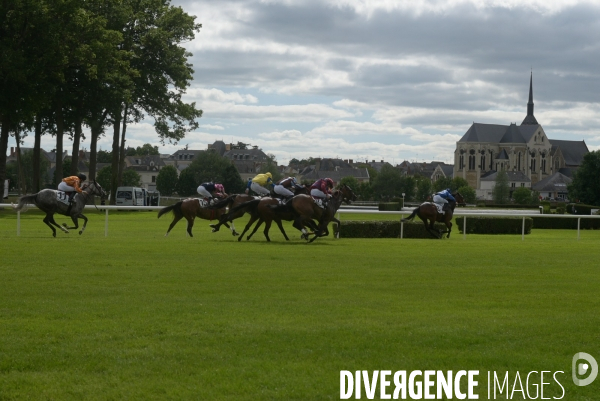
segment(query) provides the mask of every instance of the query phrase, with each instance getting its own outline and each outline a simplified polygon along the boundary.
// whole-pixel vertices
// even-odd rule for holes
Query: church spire
[[[530,81],[529,96],[529,100],[527,104],[527,115],[523,121],[521,125],[537,125],[538,123],[534,116],[533,90],[532,87],[532,71],[531,73]]]

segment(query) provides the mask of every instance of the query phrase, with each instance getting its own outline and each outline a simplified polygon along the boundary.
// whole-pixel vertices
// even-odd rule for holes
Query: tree
[[[135,155],[141,156],[152,155],[160,155],[159,151],[158,146],[152,146],[151,144],[147,143],[142,146],[136,148],[134,156]]]
[[[195,178],[195,173],[188,167],[181,171],[179,178],[176,185],[176,191],[179,196],[191,196],[197,192],[197,188],[200,183]]]
[[[196,192],[197,186],[204,182],[214,181],[223,184],[227,192],[240,191],[245,186],[239,173],[231,161],[213,152],[201,152],[195,157],[193,162],[185,169],[180,174],[178,183],[176,188],[179,195],[186,196],[190,195]]]
[[[416,200],[420,201],[424,201],[428,199],[432,194],[433,192],[433,188],[432,184],[430,180],[426,178],[423,178],[417,182],[417,185]]]
[[[579,201],[591,205],[600,205],[600,175],[600,149],[586,154],[583,159],[582,163],[574,174],[572,183],[568,185],[569,197],[572,200]]]
[[[96,179],[101,186],[108,192],[111,193],[110,186],[111,179],[112,175],[112,166],[105,166],[97,173]],[[125,169],[123,176],[123,181],[122,186],[138,187],[142,185],[141,181],[141,177],[135,170],[129,169]]]
[[[400,170],[386,164],[382,167],[380,171],[372,182],[372,186],[375,196],[381,199],[389,199],[396,196],[401,196],[402,192],[400,188],[402,177]]]
[[[272,178],[273,181],[276,182],[283,178],[282,174],[279,171],[278,166],[277,168],[276,156],[272,154],[268,154],[267,157],[267,163],[266,163],[262,166],[261,167],[260,172],[262,173],[271,172]]]
[[[169,165],[162,168],[159,172],[156,179],[156,188],[162,195],[167,196],[171,196],[175,190],[177,183],[178,178],[177,169],[173,166]]]
[[[355,177],[349,176],[341,179],[339,185],[346,185],[353,189],[353,191],[354,191],[358,190],[359,186],[359,182],[358,181]]]
[[[112,159],[112,153],[108,151],[101,150],[97,152],[97,162],[100,163],[110,163]],[[110,187],[105,187],[108,188]]]
[[[496,204],[505,204],[509,202],[510,191],[508,175],[503,169],[496,174],[496,180],[495,184],[493,188],[493,199]]]
[[[469,186],[469,184],[466,180],[461,177],[454,177],[452,180],[450,187],[452,191],[456,191],[463,187]]]
[[[434,182],[433,185],[434,192],[438,192],[442,191],[447,188],[453,189],[452,187],[453,183],[452,179],[449,177],[441,177]]]
[[[530,189],[526,187],[519,187],[513,191],[512,196],[516,204],[523,205],[527,205],[531,203],[531,196],[532,194]]]
[[[457,193],[458,191],[463,197],[466,203],[472,204],[476,203],[477,199],[476,192],[474,189],[467,185],[466,185],[457,189]]]

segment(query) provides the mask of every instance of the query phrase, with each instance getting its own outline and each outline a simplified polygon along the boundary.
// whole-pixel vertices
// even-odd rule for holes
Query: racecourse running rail
[[[453,216],[462,216],[464,219],[463,223],[466,228],[466,216],[474,216],[515,217],[522,217],[522,241],[525,237],[525,218],[530,217],[539,217],[540,213],[530,213],[529,211],[517,210],[498,211],[482,212],[478,210],[460,209],[456,209]],[[104,206],[86,205],[84,209],[92,209],[103,210],[105,213],[105,236],[108,236],[109,210],[136,210],[157,211],[165,207],[163,206]],[[412,207],[410,210],[394,211],[382,211],[370,209],[339,209],[337,213],[338,220],[340,214],[359,214],[398,215],[400,219],[404,216],[412,214]],[[578,222],[577,225],[577,240],[580,240],[580,225],[581,219],[599,219],[600,215],[580,215],[558,214],[545,214],[544,217],[557,218],[576,218]],[[20,236],[20,212],[17,212],[17,236]],[[12,205],[8,204],[0,204],[0,208],[5,208],[12,209]],[[403,229],[404,223],[401,222],[401,227],[400,238],[403,239]],[[463,229],[463,239],[466,239],[466,229]],[[29,205],[29,207],[35,207],[35,205]]]

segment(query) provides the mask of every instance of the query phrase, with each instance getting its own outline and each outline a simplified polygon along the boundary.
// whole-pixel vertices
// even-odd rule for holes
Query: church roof
[[[584,141],[554,140],[550,140],[552,146],[556,146],[559,147],[562,153],[565,160],[565,164],[568,166],[579,166],[582,162],[585,154],[589,153],[587,146]]]
[[[532,186],[532,189],[541,192],[567,192],[567,185],[571,183],[572,179],[565,175],[560,173],[561,172],[557,172],[552,175],[541,180]]]
[[[487,124],[473,123],[472,125],[459,141],[460,142],[480,142],[499,143],[506,131],[507,127],[506,125]]]
[[[503,150],[497,155],[495,159],[498,160],[509,160],[509,157],[505,149],[501,149]]]
[[[525,140],[518,127],[513,122],[507,129],[500,141],[500,143],[523,143],[526,141]]]

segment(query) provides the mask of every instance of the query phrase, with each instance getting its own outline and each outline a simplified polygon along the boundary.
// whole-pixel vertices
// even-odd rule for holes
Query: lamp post
[[[404,203],[405,193],[402,193],[402,205],[401,210],[404,206]]]

